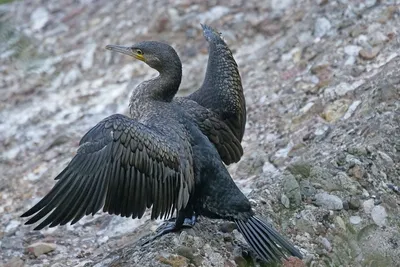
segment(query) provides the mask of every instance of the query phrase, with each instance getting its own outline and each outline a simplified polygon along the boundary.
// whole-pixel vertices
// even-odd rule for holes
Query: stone
[[[237,228],[235,223],[231,222],[225,222],[221,223],[221,224],[219,228],[220,231],[224,233],[230,233]]]
[[[363,209],[365,213],[369,214],[371,213],[373,208],[374,208],[374,199],[370,198],[372,199],[369,199],[363,202]]]
[[[329,122],[334,122],[339,120],[345,114],[348,109],[349,105],[349,100],[345,99],[339,99],[332,103],[327,106],[324,111],[322,115],[325,120]]]
[[[347,120],[348,119],[352,116],[354,112],[361,103],[361,101],[357,100],[358,101],[354,101],[349,107],[347,111],[342,118],[343,120]]]
[[[344,221],[340,216],[336,216],[335,219],[335,223],[343,230],[347,230],[347,229],[346,225]]]
[[[373,220],[378,226],[382,226],[386,225],[387,221],[387,214],[385,209],[382,205],[378,205],[373,208],[371,212],[371,216]]]
[[[319,37],[320,38],[326,35],[331,28],[331,24],[329,20],[328,19],[324,17],[319,17],[321,18],[317,18],[315,22],[314,35],[315,37]]]
[[[188,259],[191,260],[194,258],[193,249],[193,248],[185,246],[179,246],[175,249],[175,253]]]
[[[325,192],[323,193],[319,193],[315,195],[315,205],[319,206],[326,209],[333,210],[342,210],[343,208],[343,201],[338,197],[334,195],[329,194]]]
[[[295,178],[292,174],[285,174],[283,177],[283,191],[290,201],[290,203],[294,206],[298,206],[301,202],[301,197],[300,188],[299,184]]]
[[[319,240],[319,242],[323,245],[325,249],[329,252],[332,250],[332,246],[328,239],[324,237],[320,237]]]
[[[39,7],[33,11],[30,17],[31,21],[31,26],[34,31],[40,30],[48,23],[49,19],[50,18],[49,13],[46,8],[42,7]]]
[[[362,48],[362,47],[354,45],[349,45],[344,47],[344,51],[347,55],[352,56],[356,56],[360,53],[359,52]]]
[[[279,11],[284,10],[288,8],[292,5],[293,1],[294,0],[272,0],[270,5],[272,10],[277,11]]]
[[[375,46],[380,45],[388,41],[389,39],[386,35],[379,31],[376,31],[369,35],[368,41],[370,45]]]
[[[303,199],[314,198],[315,194],[316,194],[316,190],[312,184],[309,180],[303,180],[301,181],[300,182],[300,189],[301,195]]]
[[[24,267],[25,265],[24,261],[17,257],[15,257],[13,258],[3,265],[3,267]]]
[[[360,207],[360,199],[358,197],[354,196],[352,196],[348,202],[349,204],[349,208],[353,210],[358,210]]]
[[[5,232],[8,233],[15,231],[21,223],[20,221],[16,220],[11,220],[5,228]]]
[[[48,253],[56,249],[56,245],[52,243],[38,242],[30,245],[26,248],[27,252],[32,254],[36,256],[37,257],[41,256],[40,255]]]
[[[361,217],[359,216],[350,216],[349,220],[351,224],[352,224],[356,225],[361,223]]]
[[[367,60],[371,60],[375,58],[379,53],[380,52],[380,48],[376,47],[372,48],[369,48],[361,49],[359,53],[359,56],[363,59]]]
[[[85,47],[85,51],[82,58],[81,65],[82,69],[85,71],[91,69],[93,65],[93,61],[95,52],[97,47],[96,44],[90,44]]]
[[[282,194],[281,197],[281,202],[285,208],[290,208],[290,201],[288,197],[284,194]]]

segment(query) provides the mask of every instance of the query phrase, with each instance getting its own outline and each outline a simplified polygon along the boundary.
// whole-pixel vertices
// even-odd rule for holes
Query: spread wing
[[[213,143],[217,150],[221,158],[225,164],[230,164],[236,162],[238,162],[243,154],[243,149],[240,142],[235,135],[228,126],[224,122],[219,119],[218,115],[204,107],[193,101],[185,98],[175,98],[175,101],[181,105],[184,108],[188,115],[192,117],[203,134],[207,136],[209,140]]]
[[[46,226],[64,225],[70,221],[74,224],[85,215],[94,214],[103,207],[103,211],[113,214],[135,218],[141,218],[147,208],[152,207],[151,219],[171,216],[174,210],[179,210],[185,207],[194,184],[191,146],[179,143],[165,135],[160,135],[157,131],[127,117],[122,115],[116,114],[105,119],[92,128],[82,139],[77,153],[66,168],[56,177],[57,183],[47,195],[33,207],[21,216],[25,217],[34,215],[26,224],[32,224],[48,215],[34,230],[41,229]]]
[[[202,86],[196,91],[185,98],[195,101],[203,107],[211,110],[218,115],[220,119],[228,126],[239,142],[241,142],[244,134],[246,121],[246,105],[242,85],[241,78],[239,73],[238,66],[233,56],[231,51],[218,32],[206,25],[202,25],[204,37],[209,42],[209,55],[206,73]]]

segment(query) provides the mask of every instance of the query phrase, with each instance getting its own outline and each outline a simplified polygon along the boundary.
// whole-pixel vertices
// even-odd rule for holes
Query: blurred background
[[[130,45],[142,40],[161,40],[173,45],[183,62],[183,80],[179,94],[187,94],[199,88],[203,80],[208,58],[207,43],[203,38],[200,23],[206,23],[218,29],[232,50],[241,74],[248,112],[246,130],[243,143],[245,154],[240,162],[229,167],[229,172],[257,210],[299,247],[305,256],[304,262],[293,260],[285,262],[284,266],[400,266],[400,198],[399,194],[400,160],[400,61],[399,56],[400,0],[274,0],[266,1],[244,0],[96,1],[27,1],[0,0],[0,265],[13,266],[251,266],[260,264],[249,259],[248,250],[239,233],[229,223],[204,219],[192,230],[170,235],[145,248],[136,245],[135,241],[154,230],[160,222],[150,222],[148,214],[141,221],[110,216],[102,213],[84,218],[74,226],[67,225],[35,232],[19,216],[47,193],[54,184],[54,178],[66,165],[75,153],[81,137],[100,120],[114,113],[127,113],[129,96],[137,84],[157,74],[144,64],[104,49],[107,44]]]

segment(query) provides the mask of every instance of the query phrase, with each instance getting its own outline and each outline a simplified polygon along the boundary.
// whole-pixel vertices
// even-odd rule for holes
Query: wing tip
[[[223,43],[224,42],[221,37],[221,33],[217,31],[213,28],[210,26],[206,24],[201,24],[201,26],[203,30],[203,34],[205,38],[208,42],[216,43],[221,42]]]

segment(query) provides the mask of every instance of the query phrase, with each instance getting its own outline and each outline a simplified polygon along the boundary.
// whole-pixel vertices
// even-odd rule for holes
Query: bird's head
[[[178,66],[182,66],[180,60],[175,50],[169,45],[161,42],[153,41],[144,41],[131,46],[111,45],[107,45],[106,49],[118,52],[123,54],[128,55],[144,62],[153,68],[161,72],[167,68],[174,64]]]

